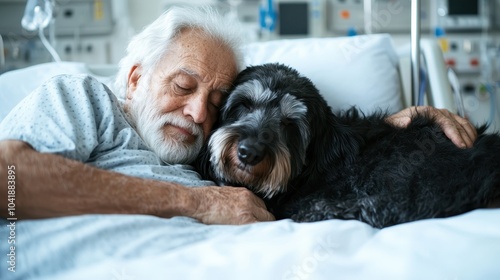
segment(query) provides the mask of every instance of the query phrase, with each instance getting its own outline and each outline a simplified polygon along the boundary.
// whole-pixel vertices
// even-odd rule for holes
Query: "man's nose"
[[[202,93],[194,93],[188,101],[184,108],[184,114],[191,117],[195,123],[200,124],[206,121],[208,112],[208,94]]]

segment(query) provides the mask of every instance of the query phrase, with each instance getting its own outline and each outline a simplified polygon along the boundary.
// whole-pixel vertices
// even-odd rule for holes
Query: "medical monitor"
[[[277,10],[277,25],[276,34],[280,37],[320,37],[325,35],[326,21],[325,0],[275,0],[275,6]]]
[[[437,8],[437,20],[438,25],[446,30],[476,30],[489,27],[490,23],[490,13],[488,7],[489,3],[484,0],[436,0]]]

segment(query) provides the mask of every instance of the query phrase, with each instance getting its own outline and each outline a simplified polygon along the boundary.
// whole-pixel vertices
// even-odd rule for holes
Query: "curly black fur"
[[[279,219],[288,218],[301,222],[308,222],[329,219],[357,219],[378,228],[422,219],[457,215],[478,208],[497,206],[500,196],[500,136],[496,134],[484,134],[486,127],[478,127],[479,135],[472,148],[460,149],[449,140],[431,118],[422,112],[416,112],[410,125],[405,128],[394,127],[383,120],[388,116],[384,111],[367,116],[355,108],[334,114],[311,81],[293,69],[279,64],[268,64],[246,68],[237,78],[235,86],[258,80],[275,94],[278,101],[285,93],[293,95],[307,107],[307,127],[310,138],[306,149],[302,151],[296,147],[290,149],[290,161],[294,164],[284,191],[270,197],[264,197],[269,210]],[[214,175],[214,166],[210,164],[210,150],[206,145],[196,164],[203,176],[230,185],[236,185]],[[237,121],[239,116],[237,107],[242,105],[231,103],[224,108],[219,121],[219,128]],[[297,138],[305,134],[296,127],[288,125],[276,132],[289,138]],[[271,102],[265,106],[275,106]]]

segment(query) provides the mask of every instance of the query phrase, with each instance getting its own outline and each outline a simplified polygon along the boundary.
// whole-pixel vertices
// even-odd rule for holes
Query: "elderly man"
[[[56,76],[36,90],[10,113],[0,125],[0,178],[5,183],[7,170],[15,168],[17,216],[21,218],[41,218],[93,213],[119,213],[148,214],[162,217],[187,216],[208,224],[241,224],[274,219],[261,200],[245,188],[217,187],[211,182],[202,180],[188,164],[194,159],[216,120],[218,110],[242,65],[238,44],[239,34],[230,27],[234,25],[207,10],[195,10],[184,8],[174,8],[164,14],[135,37],[130,43],[127,56],[121,61],[117,81],[117,95],[124,98],[120,101],[102,84],[87,76]],[[475,138],[475,130],[467,121],[446,111],[427,107],[422,109],[431,111],[448,135],[457,145],[470,146]],[[389,118],[388,122],[405,126],[411,119],[411,112],[407,109]],[[7,214],[5,202],[0,213]],[[2,196],[7,195],[7,190],[1,190]]]

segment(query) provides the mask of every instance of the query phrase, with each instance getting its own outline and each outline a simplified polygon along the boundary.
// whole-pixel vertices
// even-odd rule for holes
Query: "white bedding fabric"
[[[280,40],[247,44],[244,49],[246,64],[253,65],[271,62],[280,62],[296,68],[299,72],[311,79],[334,110],[345,109],[355,105],[367,113],[380,109],[396,112],[401,110],[403,106],[398,68],[399,59],[389,34],[374,34],[350,37],[315,38]],[[62,62],[60,63],[46,63],[8,72],[0,76],[0,120],[23,98],[44,81],[57,74],[89,74],[113,88],[113,75],[116,70],[116,65],[101,65],[92,69],[83,63],[73,62]],[[104,72],[95,73],[96,68]]]
[[[116,280],[149,279],[441,279],[445,280],[480,279],[500,279],[500,210],[485,209],[450,218],[423,220],[379,230],[357,221],[334,220],[300,224],[286,220],[241,226],[207,226],[187,218],[179,217],[168,219],[137,215],[91,215],[17,222],[16,233],[16,273],[8,272],[6,258],[8,229],[3,223],[0,232],[1,265],[0,279],[97,279]]]
[[[500,210],[477,210],[454,218],[426,220],[378,230],[360,222],[335,220],[308,224],[297,224],[288,220],[242,226],[207,226],[186,218],[163,219],[149,216],[131,215],[92,215],[16,222],[16,272],[9,272],[7,260],[10,230],[5,220],[0,222],[0,279],[65,279],[147,280],[152,279],[432,279],[449,280],[478,279],[500,279]],[[346,98],[361,106],[388,104],[396,112],[401,105],[395,59],[389,38],[382,35],[366,37],[324,40],[271,42],[267,44],[249,46],[250,63],[259,63],[277,60],[287,62],[298,67],[320,87],[331,105],[350,105]],[[85,65],[76,63],[50,63],[4,74],[0,78],[0,119],[28,93],[47,78],[60,73],[76,74],[89,72]],[[110,78],[103,76],[101,80],[109,84]],[[333,63],[341,61],[341,66],[333,67]],[[364,77],[365,73],[373,74],[370,79]]]
[[[367,114],[380,109],[395,113],[403,108],[400,79],[398,72],[399,59],[390,34],[373,34],[349,37],[303,38],[252,43],[245,46],[246,64],[251,65],[256,65],[264,63],[277,62],[291,66],[310,79],[320,91],[334,111],[347,109],[352,106],[356,106]]]

